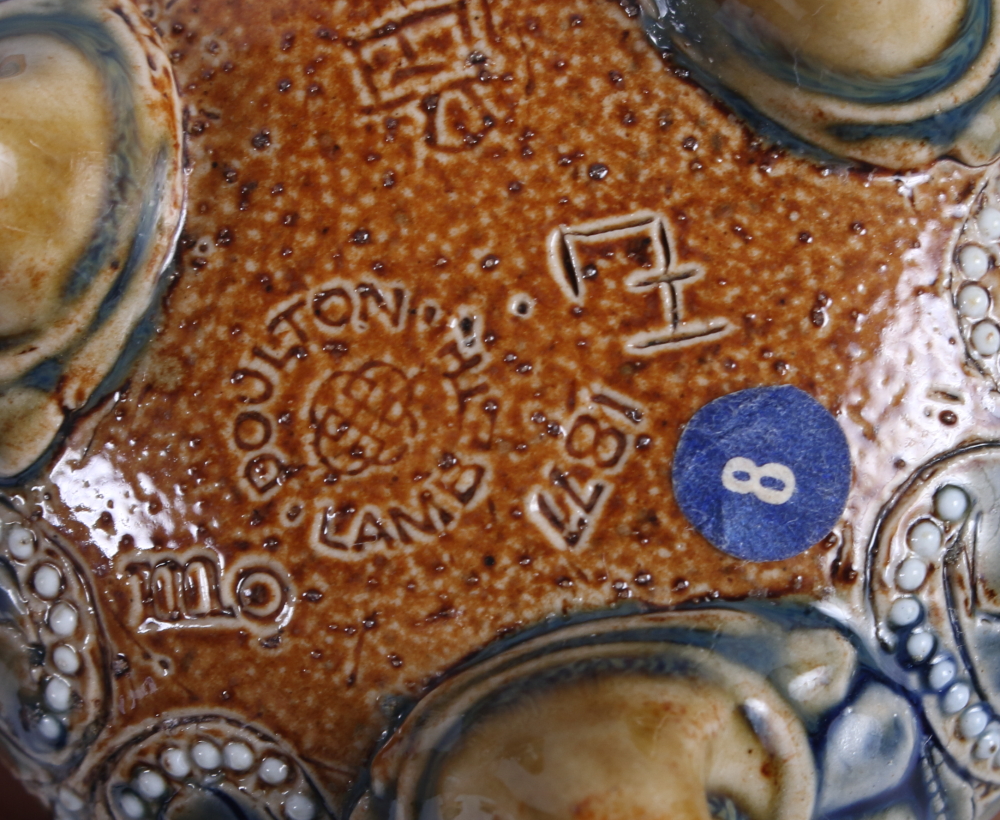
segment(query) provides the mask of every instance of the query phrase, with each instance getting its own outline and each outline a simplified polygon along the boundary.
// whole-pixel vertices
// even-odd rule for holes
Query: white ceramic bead
[[[978,216],[977,221],[978,227],[984,238],[992,241],[1000,238],[1000,211],[993,208],[984,208]]]
[[[961,711],[968,705],[971,695],[971,691],[968,685],[962,682],[956,682],[946,692],[941,700],[942,710],[947,714],[955,714]]]
[[[157,800],[165,794],[167,789],[167,785],[165,780],[161,774],[153,770],[144,770],[135,779],[135,787],[141,796],[149,800]]]
[[[921,663],[929,657],[934,648],[935,640],[932,633],[925,631],[918,631],[911,634],[908,639],[906,645],[907,653],[914,662]]]
[[[944,690],[955,678],[957,671],[954,661],[946,657],[942,657],[933,661],[928,674],[928,680],[929,684],[933,690],[938,691]]]
[[[49,614],[49,625],[53,632],[60,636],[65,637],[72,635],[76,630],[78,622],[78,615],[74,607],[64,602],[60,602],[53,607]]]
[[[980,760],[984,760],[994,756],[1000,749],[1000,725],[993,723],[986,730],[979,738],[973,749],[973,755]]]
[[[57,568],[49,564],[43,564],[35,570],[32,580],[32,585],[35,591],[41,598],[50,600],[57,597],[62,587],[62,576]]]
[[[35,548],[35,538],[33,533],[26,528],[19,526],[14,526],[9,529],[6,536],[6,540],[7,546],[14,558],[21,560],[27,560],[34,554]]]
[[[969,506],[968,497],[962,489],[953,485],[946,485],[937,491],[934,498],[935,513],[945,521],[954,523],[960,521],[964,516]]]
[[[45,684],[44,694],[44,698],[48,707],[54,711],[59,712],[65,712],[70,708],[72,701],[72,690],[69,684],[65,681],[59,678],[52,678]]]
[[[927,572],[927,564],[919,558],[913,557],[904,560],[897,569],[896,580],[897,585],[902,591],[910,592],[919,588],[923,583],[926,578]]]
[[[916,523],[909,531],[907,538],[908,546],[917,554],[924,558],[931,559],[936,558],[943,542],[942,533],[937,524],[932,521],[924,519]]]
[[[170,776],[177,778],[183,778],[188,776],[191,771],[191,764],[189,756],[184,750],[176,748],[170,748],[165,750],[161,757],[161,762],[164,769]]]
[[[289,771],[289,766],[283,760],[273,757],[266,757],[262,762],[258,772],[261,779],[266,783],[270,785],[276,785],[284,782],[288,779]]]
[[[918,622],[921,616],[921,605],[915,598],[907,596],[896,600],[891,607],[889,615],[890,621],[894,627],[905,627],[910,626]]]
[[[961,315],[971,319],[981,319],[986,316],[989,309],[990,299],[988,291],[980,285],[973,284],[963,286],[958,295],[957,302],[958,311]]]
[[[77,812],[84,808],[85,804],[83,800],[76,794],[64,786],[59,793],[58,799],[61,806],[71,812]]]
[[[970,335],[970,339],[972,346],[976,352],[983,356],[991,356],[1000,351],[1000,328],[991,322],[987,321],[981,321],[974,326]]]
[[[959,266],[963,274],[970,279],[978,280],[986,273],[989,267],[989,257],[985,250],[975,245],[967,245],[960,250],[959,259]]]
[[[199,741],[192,749],[192,757],[195,763],[204,770],[210,771],[218,769],[221,764],[221,755],[217,747],[213,744],[207,741]]]
[[[126,791],[120,794],[118,800],[121,809],[125,816],[134,820],[138,820],[145,815],[145,806],[138,796],[131,792]]]
[[[51,715],[44,715],[39,720],[37,726],[39,734],[47,741],[52,742],[59,740],[63,733],[63,727],[59,720]]]
[[[962,714],[959,720],[959,729],[962,736],[967,739],[973,739],[978,737],[984,732],[989,721],[989,714],[983,706],[977,704],[966,709]]]
[[[306,796],[299,794],[293,794],[286,799],[284,808],[286,816],[289,820],[313,820],[316,812],[314,802]]]
[[[56,647],[53,651],[53,661],[57,669],[64,674],[72,675],[78,672],[81,664],[79,655],[73,647],[64,644]]]
[[[232,742],[225,745],[223,754],[226,767],[234,771],[241,772],[249,770],[254,762],[254,755],[250,747],[243,743],[239,742]]]

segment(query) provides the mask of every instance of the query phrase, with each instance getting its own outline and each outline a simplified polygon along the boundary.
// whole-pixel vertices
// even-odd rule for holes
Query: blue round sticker
[[[833,416],[808,394],[792,386],[754,388],[727,395],[701,408],[684,429],[676,450],[672,473],[675,496],[685,516],[712,544],[730,555],[753,561],[775,561],[795,556],[826,537],[844,511],[851,480],[851,461],[846,437]]]

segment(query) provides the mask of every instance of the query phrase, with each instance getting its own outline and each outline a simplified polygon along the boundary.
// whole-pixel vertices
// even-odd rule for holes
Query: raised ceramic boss
[[[769,136],[793,144],[808,144],[829,154],[893,168],[911,168],[947,154],[975,166],[992,162],[1000,148],[1000,50],[998,8],[994,0],[901,0],[883,3],[761,0],[641,0],[650,34],[661,47],[669,48],[708,88]]]
[[[0,752],[25,782],[65,820],[369,820],[646,816],[685,820],[989,820],[1000,807],[1000,313],[997,308],[1000,191],[992,162],[1000,144],[998,5],[979,0],[903,3],[646,0],[642,3],[419,0],[405,4],[175,2],[0,0]]]
[[[131,5],[116,10],[104,3],[5,1],[0,12],[0,78],[3,82],[3,137],[0,149],[0,222],[5,226],[0,258],[0,430],[0,477],[8,483],[24,473],[49,451],[72,415],[88,407],[93,397],[120,382],[123,370],[114,371],[155,299],[181,223],[183,196],[180,111],[169,64]]]

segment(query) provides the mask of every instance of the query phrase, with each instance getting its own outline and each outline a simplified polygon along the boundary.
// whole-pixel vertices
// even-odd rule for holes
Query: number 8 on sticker
[[[796,387],[785,385],[752,388],[725,395],[701,407],[684,426],[675,452],[671,473],[674,496],[680,509],[698,532],[719,549],[742,560],[777,561],[795,556],[823,540],[836,525],[846,505],[852,474],[850,448],[836,418],[812,397]]]
[[[722,473],[722,484],[725,489],[740,494],[753,494],[762,502],[773,505],[782,505],[789,501],[795,492],[795,476],[792,470],[783,464],[772,462],[759,467],[751,460],[743,457],[734,457],[727,462]],[[761,479],[769,479],[780,487],[765,486]]]

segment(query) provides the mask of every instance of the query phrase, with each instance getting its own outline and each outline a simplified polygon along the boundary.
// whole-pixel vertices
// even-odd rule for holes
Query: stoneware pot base
[[[1000,562],[1000,316],[996,10],[992,2],[900,4],[567,0],[434,0],[346,2],[3,0],[0,4],[0,545],[0,754],[57,818],[303,820],[569,816],[821,820],[991,820],[1000,809]]]

